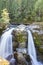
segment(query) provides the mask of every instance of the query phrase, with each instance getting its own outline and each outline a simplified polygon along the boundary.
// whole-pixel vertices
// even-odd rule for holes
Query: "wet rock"
[[[14,55],[10,55],[7,57],[6,58],[9,62],[13,56]]]
[[[21,48],[25,48],[26,47],[27,37],[27,32],[25,31],[14,31],[12,32],[13,38],[13,48],[17,48],[17,47]]]
[[[22,53],[15,52],[17,53],[14,54],[14,58],[16,56],[17,61],[17,65],[28,65],[28,63]]]
[[[13,44],[13,49],[15,52],[17,47],[18,48],[19,43],[18,43],[14,41]]]
[[[10,61],[10,65],[16,65],[16,61],[13,57]]]
[[[7,59],[10,63],[10,65],[16,65],[16,59],[12,56],[14,55],[8,55],[10,56],[6,57],[6,61]]]
[[[43,45],[40,45],[39,52],[43,54]]]
[[[3,29],[0,28],[0,37],[2,35]]]

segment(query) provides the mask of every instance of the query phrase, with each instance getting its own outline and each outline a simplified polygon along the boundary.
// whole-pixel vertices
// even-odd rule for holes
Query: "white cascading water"
[[[13,28],[9,30],[4,33],[1,37],[0,50],[0,57],[5,58],[10,55],[13,54],[12,43],[12,35],[11,34],[14,29],[15,28]]]
[[[13,54],[12,43],[12,35],[11,34],[14,29],[15,28],[13,28],[9,30],[4,33],[1,38],[0,51],[0,56],[3,58],[5,58],[12,54]],[[26,30],[28,33],[28,55],[30,56],[32,65],[43,65],[41,63],[37,61],[36,51],[35,48],[33,38],[30,30]],[[23,29],[24,31],[24,28]],[[21,30],[21,29],[20,28],[20,30]]]
[[[30,56],[32,65],[43,65],[42,63],[37,61],[37,59],[35,47],[32,35],[30,30],[27,30],[28,34],[28,55]]]
[[[0,57],[5,58],[9,57],[8,56],[13,54],[12,43],[12,34],[11,34],[13,30],[19,30],[19,28],[22,32],[23,29],[24,31],[25,25],[21,24],[23,25],[16,26],[18,27],[16,28],[12,28],[7,31],[5,31],[5,33],[1,36],[0,49]],[[22,26],[22,29],[21,27]]]

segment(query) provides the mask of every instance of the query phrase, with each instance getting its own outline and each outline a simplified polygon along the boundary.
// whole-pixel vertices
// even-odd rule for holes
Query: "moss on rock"
[[[43,35],[39,35],[36,33],[33,34],[34,38],[35,45],[39,52],[43,53]]]
[[[0,21],[0,36],[2,34],[4,30],[8,27],[9,24],[5,23],[1,23]]]
[[[14,49],[16,46],[20,48],[25,48],[26,47],[27,37],[27,32],[23,31],[22,32],[20,31],[13,31],[12,36],[13,34],[13,45]],[[16,44],[18,45],[15,45]]]

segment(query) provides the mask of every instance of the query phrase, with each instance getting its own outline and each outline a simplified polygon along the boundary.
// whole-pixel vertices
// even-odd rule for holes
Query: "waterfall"
[[[28,34],[28,55],[30,56],[32,65],[43,65],[42,63],[37,61],[37,57],[35,47],[32,35],[30,30],[27,30]]]
[[[1,37],[0,50],[0,57],[5,58],[10,55],[13,54],[12,43],[12,35],[11,34],[14,29],[15,28],[13,28],[9,30],[4,33]]]
[[[0,57],[4,58],[8,57],[8,56],[13,54],[12,41],[12,34],[11,34],[14,29],[14,28],[11,28],[11,29],[7,31],[1,36],[0,49]],[[37,61],[37,57],[35,47],[32,35],[30,30],[26,30],[28,33],[28,55],[30,56],[32,65],[43,65],[42,63]],[[19,29],[15,28],[15,29],[16,31],[16,29],[19,30],[23,31],[25,28],[25,27],[26,26],[22,25],[17,28]],[[22,28],[21,29],[21,27],[22,27]]]
[[[19,30],[23,31],[25,29],[25,25],[22,24],[22,25],[17,26],[17,28],[12,28],[8,30],[6,30],[4,34],[3,33],[1,37],[0,48],[0,57],[4,58],[8,57],[8,56],[13,54],[12,41],[12,34],[11,34],[13,30]],[[22,28],[21,29],[21,27],[22,27]]]

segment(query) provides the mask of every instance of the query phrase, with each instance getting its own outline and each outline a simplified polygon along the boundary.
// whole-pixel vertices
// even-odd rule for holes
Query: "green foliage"
[[[8,9],[3,9],[2,12],[0,22],[5,23],[9,23],[10,17],[9,19],[9,14],[7,10]]]
[[[35,6],[34,10],[36,11],[37,21],[43,21],[43,0],[37,0]]]
[[[36,46],[40,47],[41,43],[40,35],[39,35],[36,33],[33,34],[34,37],[34,41],[36,45]]]
[[[26,42],[27,39],[24,38],[25,34],[21,33],[19,33],[16,35],[16,39],[19,43]]]
[[[19,23],[24,23],[28,22],[29,24],[29,21],[34,22],[32,21],[40,22],[38,21],[43,21],[43,0],[0,0],[0,14],[0,16],[2,12],[1,11],[2,10],[5,8],[7,8],[7,9],[10,14],[9,13],[10,18],[10,22]],[[0,17],[1,19],[1,15]]]
[[[38,35],[37,33],[33,33],[35,45],[40,53],[43,53],[43,35]]]

